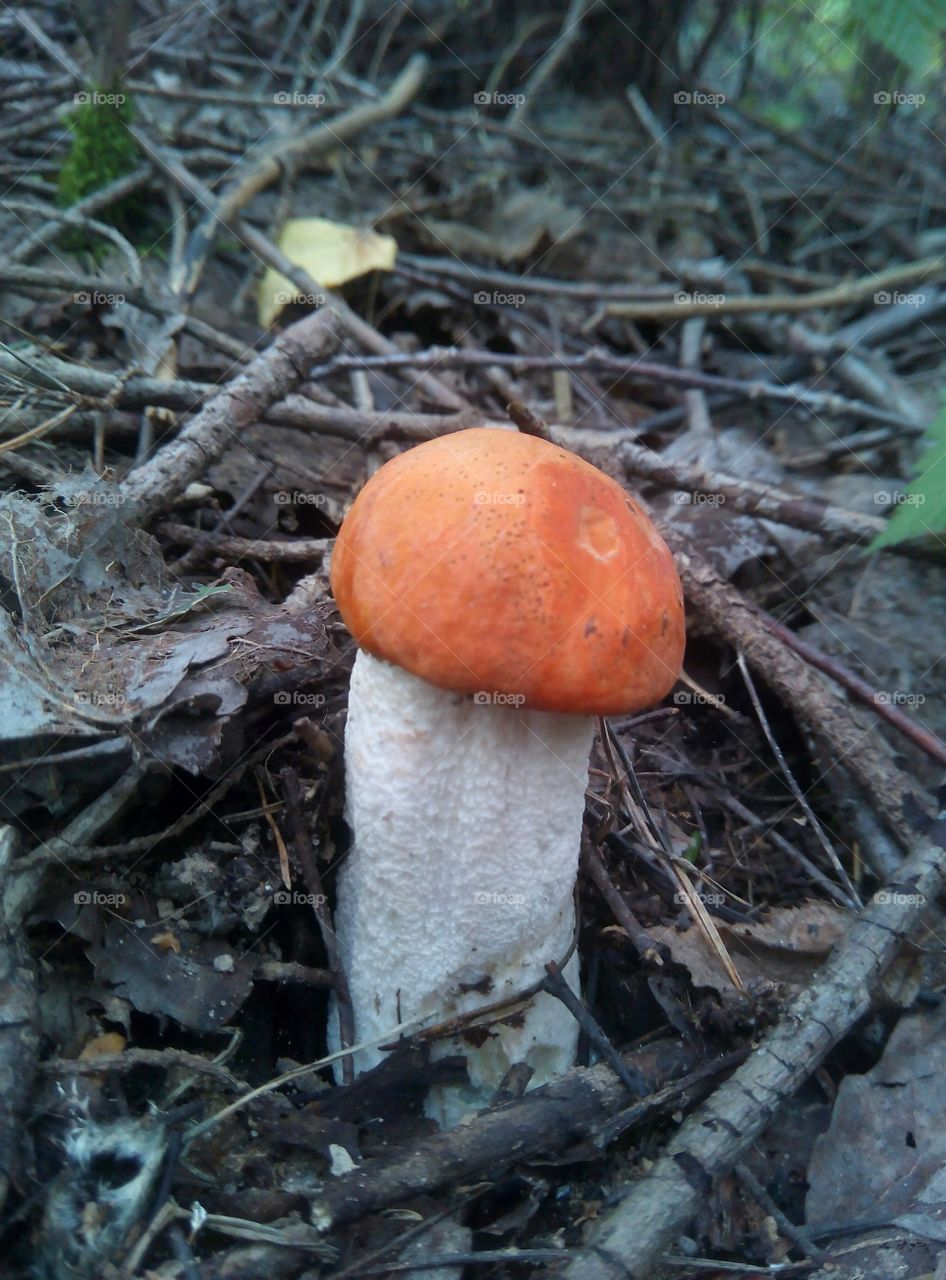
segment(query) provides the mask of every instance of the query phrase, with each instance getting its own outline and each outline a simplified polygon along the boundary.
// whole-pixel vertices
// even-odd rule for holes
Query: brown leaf
[[[746,948],[756,953],[760,947],[804,957],[824,958],[843,935],[850,920],[850,913],[829,903],[810,901],[798,907],[772,909],[762,920],[742,924],[720,924],[720,929],[735,939],[752,945]]]

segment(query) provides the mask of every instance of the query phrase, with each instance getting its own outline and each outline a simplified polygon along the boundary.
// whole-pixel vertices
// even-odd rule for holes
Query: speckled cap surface
[[[383,465],[357,496],[340,528],[332,560],[331,584],[341,615],[360,647],[441,688],[467,694],[502,695],[535,709],[582,714],[613,714],[638,710],[660,701],[678,679],[685,641],[682,591],[671,554],[648,516],[620,485],[581,458],[536,437],[499,429],[473,428],[420,444]]]

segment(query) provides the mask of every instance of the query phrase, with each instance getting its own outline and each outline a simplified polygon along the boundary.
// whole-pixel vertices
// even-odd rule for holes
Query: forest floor
[[[286,33],[262,17],[133,33],[134,161],[65,215],[56,202],[74,95],[96,134],[126,104],[84,90],[83,45],[68,22],[43,9],[4,14],[3,235],[0,456],[0,890],[0,1249],[4,1275],[143,1277],[569,1276],[944,1277],[946,1135],[941,789],[946,753],[944,538],[934,533],[868,553],[892,509],[919,501],[907,488],[944,387],[946,191],[939,138],[907,105],[859,119],[828,110],[815,136],[784,132],[709,85],[691,85],[657,113],[640,98],[543,91],[542,63],[521,94],[498,73],[476,95],[451,93],[448,54],[395,28],[378,55],[307,94]],[[406,1039],[377,1071],[338,1087],[325,1066],[335,872],[345,852],[343,737],[353,646],[328,590],[327,560],[346,506],[378,465],[422,439],[534,414],[560,443],[615,477],[645,502],[677,559],[689,615],[684,677],[659,708],[610,721],[593,750],[579,888],[584,1017],[580,1067],[540,1094],[510,1097],[460,1130],[439,1134],[422,1109],[433,1071],[421,1039]]]

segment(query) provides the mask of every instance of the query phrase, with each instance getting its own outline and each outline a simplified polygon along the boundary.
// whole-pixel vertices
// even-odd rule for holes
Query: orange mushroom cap
[[[650,518],[619,484],[583,459],[539,438],[505,430],[476,428],[430,440],[382,465],[355,499],[338,534],[331,565],[331,584],[341,615],[360,647],[439,687],[461,693],[501,694],[536,709],[591,715],[630,712],[657,703],[678,680],[685,642],[682,590],[671,555]]]

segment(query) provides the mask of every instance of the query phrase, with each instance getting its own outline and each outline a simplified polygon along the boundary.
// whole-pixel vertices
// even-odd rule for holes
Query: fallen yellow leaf
[[[302,268],[318,285],[332,288],[374,270],[391,270],[395,261],[398,245],[393,237],[336,223],[326,219],[315,217],[291,219],[284,224],[278,243],[281,250],[293,264]],[[292,282],[269,267],[260,284],[258,298],[258,319],[262,327],[268,327],[287,304],[299,302],[315,307],[322,305],[324,299],[321,294],[309,295],[300,292]]]
[[[163,951],[172,951],[177,955],[181,954],[181,944],[179,939],[172,931],[168,930],[154,935],[150,940],[152,944],[158,947]]]
[[[125,1038],[117,1032],[109,1032],[98,1035],[87,1042],[79,1056],[80,1061],[89,1061],[99,1057],[112,1055],[122,1052],[126,1044]]]

